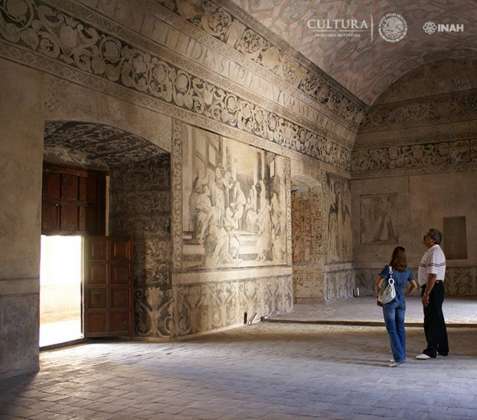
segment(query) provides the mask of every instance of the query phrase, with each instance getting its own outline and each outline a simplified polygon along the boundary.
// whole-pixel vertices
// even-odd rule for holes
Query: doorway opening
[[[159,336],[169,335],[169,323],[165,321],[158,328],[156,320],[159,310],[167,305],[171,295],[170,256],[170,155],[154,143],[119,128],[97,123],[77,121],[45,121],[42,208],[42,234],[63,238],[79,237],[82,242],[81,248],[82,284],[77,295],[81,301],[82,334],[86,340],[102,337],[130,337],[134,335]],[[162,299],[157,302],[151,298],[159,295]]]
[[[40,287],[40,347],[56,345],[84,338],[82,324],[82,266],[83,240],[80,235],[67,236],[55,235],[41,235]]]

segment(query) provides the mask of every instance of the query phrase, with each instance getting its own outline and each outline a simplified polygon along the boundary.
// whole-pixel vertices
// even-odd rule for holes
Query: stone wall
[[[0,193],[0,291],[0,378],[12,375],[38,370],[39,278],[41,193],[43,121],[37,111],[41,106],[41,87],[39,75],[34,70],[3,62],[0,68],[1,91],[0,112]],[[19,120],[26,122],[19,124]]]
[[[175,335],[201,332],[216,326],[236,325],[245,311],[263,314],[277,310],[289,310],[292,302],[290,172],[303,175],[318,168],[315,179],[330,191],[323,200],[323,218],[342,217],[333,208],[344,203],[336,195],[333,177],[348,179],[353,141],[364,110],[362,103],[303,57],[284,47],[277,38],[267,34],[261,26],[232,7],[206,2],[163,2],[149,1],[133,3],[121,0],[27,0],[18,7],[5,7],[0,9],[0,61],[2,100],[1,126],[3,170],[1,213],[1,299],[6,299],[2,309],[14,305],[13,300],[29,300],[28,313],[22,313],[23,324],[12,329],[12,312],[0,316],[0,334],[10,334],[1,343],[1,372],[31,371],[38,368],[37,321],[41,179],[44,126],[46,121],[78,121],[103,124],[134,134],[172,153],[172,288],[170,299],[177,304],[164,307],[160,281],[138,293],[146,311],[165,313],[160,318],[172,322]],[[286,206],[286,257],[263,266],[244,267],[217,267],[206,274],[183,270],[182,145],[184,122],[248,146],[285,162],[285,175],[288,179]],[[214,321],[196,323],[201,312],[222,313],[222,295],[233,289],[234,302],[243,302],[216,323],[216,315],[203,317]],[[340,263],[345,258],[339,245],[332,256],[333,263]],[[157,328],[146,322],[141,327],[141,333],[156,334]],[[196,296],[219,302],[209,310]],[[250,278],[256,278],[256,288],[250,292]],[[162,326],[160,335],[167,335],[172,329]],[[262,46],[255,50],[255,39]]]
[[[125,237],[133,240],[133,273],[135,304],[135,332],[137,336],[156,337],[171,336],[172,320],[171,252],[172,244],[170,235],[171,211],[170,159],[167,154],[155,158],[112,168],[110,182],[110,235],[114,237]]]
[[[177,121],[174,129],[172,158],[173,224],[173,274],[175,335],[181,335],[202,333],[209,330],[243,324],[246,313],[249,319],[255,314],[259,317],[273,313],[292,310],[293,300],[291,266],[290,164],[286,158]]]
[[[321,302],[348,298],[353,295],[354,283],[354,276],[352,266],[352,236],[350,179],[322,170],[318,169],[313,177],[294,175],[294,192],[292,196],[293,266],[295,301],[299,303]]]
[[[323,301],[325,294],[325,289],[323,271],[325,251],[323,234],[322,195],[318,187],[310,188],[305,185],[298,186],[294,185],[295,190],[292,193],[292,230],[293,276],[294,294],[295,302],[300,303]]]
[[[423,252],[422,236],[432,226],[444,232],[444,252],[449,246],[457,247],[465,258],[458,259],[448,258],[447,293],[454,296],[467,296],[475,293],[477,282],[475,271],[477,264],[475,244],[477,237],[476,197],[471,192],[477,188],[477,109],[475,105],[475,62],[446,61],[425,66],[407,75],[390,87],[370,110],[363,121],[353,153],[352,173],[354,260],[356,267],[357,285],[362,293],[372,293],[372,284],[375,276],[388,261],[395,246],[400,245],[406,247],[410,266],[416,267]],[[465,226],[459,237],[444,228],[444,219],[465,217]]]
[[[353,296],[354,282],[354,275],[352,267],[353,255],[353,251],[352,242],[353,238],[352,229],[352,208],[351,183],[350,179],[330,173],[326,173],[324,177],[325,182],[324,195],[325,214],[327,223],[324,227],[327,247],[325,273],[325,301],[349,298]]]

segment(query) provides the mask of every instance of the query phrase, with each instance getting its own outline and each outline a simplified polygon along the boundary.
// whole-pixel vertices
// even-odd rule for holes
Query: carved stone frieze
[[[203,284],[181,285],[174,288],[176,311],[176,332],[178,336],[193,334],[234,325],[244,324],[244,312],[250,318],[256,313],[258,317],[277,312],[287,312],[293,309],[293,299],[292,280],[291,276],[280,276],[275,277],[256,278],[238,281],[218,282]]]
[[[477,139],[457,139],[452,141],[432,142],[419,144],[388,146],[354,150],[352,156],[352,172],[354,176],[379,175],[406,173],[437,172],[447,170],[459,170],[477,169]]]
[[[182,205],[183,183],[183,170],[182,141],[187,137],[186,129],[186,125],[178,120],[173,120],[173,127],[171,165],[172,199],[172,252],[173,256],[172,261],[174,271],[180,271],[182,267],[183,239],[183,232],[182,219],[183,209]]]
[[[283,117],[165,61],[157,56],[135,47],[131,44],[53,7],[42,1],[22,0],[22,8],[4,8],[0,10],[0,37],[23,48],[13,57],[34,66],[36,55],[49,59],[49,65],[57,66],[62,65],[82,72],[83,76],[92,75],[96,78],[96,88],[104,90],[107,84],[112,83],[226,125],[280,145],[288,149],[313,157],[342,169],[348,169],[350,161],[350,150],[329,140],[324,136],[299,125],[288,119]]]
[[[279,78],[291,84],[307,96],[320,103],[339,116],[352,127],[357,128],[364,112],[365,106],[356,98],[342,88],[340,89],[326,77],[322,71],[310,62],[305,66],[298,60],[291,57],[288,51],[276,42],[267,39],[247,22],[235,16],[229,10],[231,5],[224,6],[210,0],[195,1],[159,0],[162,5],[199,27],[215,38],[227,44],[230,34],[236,35],[237,40],[230,45],[244,56],[270,71]],[[234,34],[238,29],[239,34]]]
[[[458,297],[475,296],[477,295],[477,266],[462,266],[460,267],[448,266],[446,270],[445,288],[446,292],[446,296]],[[374,280],[381,270],[381,268],[360,268],[355,270],[356,278],[356,287],[359,287],[361,296],[374,296]],[[411,267],[411,270],[415,273],[417,273],[417,267]]]
[[[443,122],[448,123],[456,121],[469,120],[475,119],[477,114],[477,89],[470,89],[468,90],[410,99],[402,101],[375,105],[371,108],[362,121],[360,128],[360,132],[364,132],[384,129],[389,130],[394,128],[401,129],[404,127],[421,126],[425,123],[429,125]]]

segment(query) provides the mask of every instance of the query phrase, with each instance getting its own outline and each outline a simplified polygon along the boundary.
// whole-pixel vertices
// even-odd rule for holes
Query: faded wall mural
[[[374,195],[365,195],[360,197],[360,240],[361,244],[394,244],[398,242],[397,223],[397,212],[396,208],[397,198],[397,194],[378,194]]]
[[[287,248],[287,223],[286,192],[287,179],[285,158],[277,155],[218,135],[189,125],[187,137],[183,143],[183,231],[184,252],[183,265],[186,269],[199,268],[239,267],[286,264]]]
[[[327,172],[326,178],[327,192],[327,204],[328,218],[327,225],[328,243],[327,262],[330,263],[341,261],[350,261],[352,257],[352,241],[351,218],[351,199],[350,180]]]
[[[171,211],[170,160],[169,155],[165,154],[140,162],[133,162],[112,168],[110,188],[110,232],[112,236],[125,237],[133,239],[134,250],[133,257],[133,267],[135,302],[135,333],[139,336],[155,337],[168,336],[172,334],[172,303],[171,264],[171,244],[170,225]]]

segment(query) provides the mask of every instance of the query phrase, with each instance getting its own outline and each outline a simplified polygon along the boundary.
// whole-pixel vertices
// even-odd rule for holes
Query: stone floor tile
[[[101,342],[41,353],[41,372],[35,376],[8,380],[8,387],[0,381],[0,416],[12,417],[103,420],[140,419],[273,419],[379,419],[392,418],[411,419],[472,418],[477,408],[477,397],[468,391],[477,387],[477,329],[449,329],[452,355],[425,363],[420,363],[412,359],[412,354],[421,350],[424,340],[420,327],[407,329],[409,362],[398,369],[386,368],[389,351],[388,336],[383,328],[265,323],[176,343]]]

